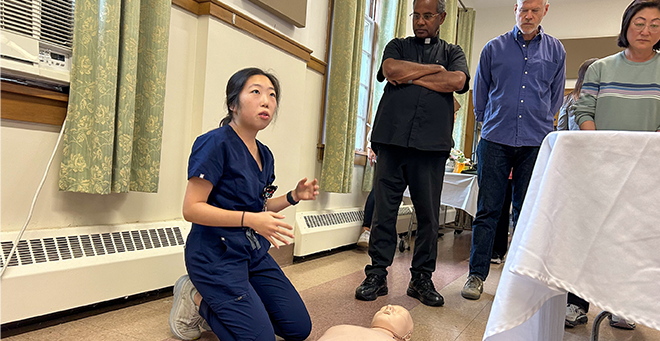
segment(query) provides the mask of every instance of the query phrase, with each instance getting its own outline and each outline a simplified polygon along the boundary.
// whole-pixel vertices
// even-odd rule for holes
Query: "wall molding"
[[[0,102],[1,118],[20,121],[61,126],[66,118],[68,103],[68,94],[61,93],[8,82],[2,80],[1,87],[1,98]]]
[[[261,23],[247,15],[217,0],[172,0],[172,4],[199,16],[208,15],[218,19],[236,28],[246,32],[296,57],[301,59],[307,63],[307,67],[320,73],[325,74],[328,64],[310,55],[313,51],[285,35]]]

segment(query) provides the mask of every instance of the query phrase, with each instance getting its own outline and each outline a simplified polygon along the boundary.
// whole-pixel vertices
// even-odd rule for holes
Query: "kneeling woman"
[[[186,242],[185,259],[188,275],[181,277],[175,285],[173,306],[170,318],[171,331],[178,337],[185,340],[197,339],[201,334],[200,327],[205,320],[220,340],[274,340],[276,334],[288,340],[305,340],[311,331],[311,320],[301,297],[268,252],[271,243],[277,247],[276,239],[288,245],[286,237],[293,238],[292,226],[282,221],[285,216],[275,213],[302,200],[314,200],[318,193],[317,180],[302,179],[293,190],[282,196],[271,198],[276,187],[272,185],[275,179],[273,153],[256,138],[257,133],[268,126],[276,112],[280,93],[279,82],[274,76],[256,68],[247,68],[237,72],[229,79],[226,90],[228,114],[221,122],[220,127],[198,137],[193,146],[188,165],[188,182],[183,205],[183,217],[194,224]]]

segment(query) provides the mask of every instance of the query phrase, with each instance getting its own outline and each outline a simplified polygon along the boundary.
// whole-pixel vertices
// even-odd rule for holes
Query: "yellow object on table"
[[[453,172],[456,173],[461,173],[465,167],[465,163],[456,162],[454,168]]]

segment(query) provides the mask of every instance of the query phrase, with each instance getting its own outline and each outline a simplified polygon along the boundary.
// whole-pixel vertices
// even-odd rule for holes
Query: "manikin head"
[[[401,306],[397,305],[388,305],[381,308],[374,316],[371,325],[372,328],[378,328],[383,329],[392,333],[396,340],[405,341],[410,340],[413,329],[413,320],[408,310]]]

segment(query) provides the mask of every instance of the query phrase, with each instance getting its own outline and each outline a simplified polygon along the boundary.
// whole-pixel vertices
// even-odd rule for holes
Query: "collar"
[[[519,35],[522,36],[522,32],[521,31],[517,25],[514,25],[513,29],[511,32],[514,38],[517,39]],[[541,40],[544,35],[544,31],[542,26],[540,24],[538,28],[539,30],[538,34],[531,40],[533,40],[537,38],[535,37],[539,37]]]
[[[439,40],[440,39],[436,36],[429,38],[418,38],[415,36],[413,36],[415,42],[422,45],[426,45],[428,43],[424,42],[428,39],[429,41],[428,45],[437,44]]]

